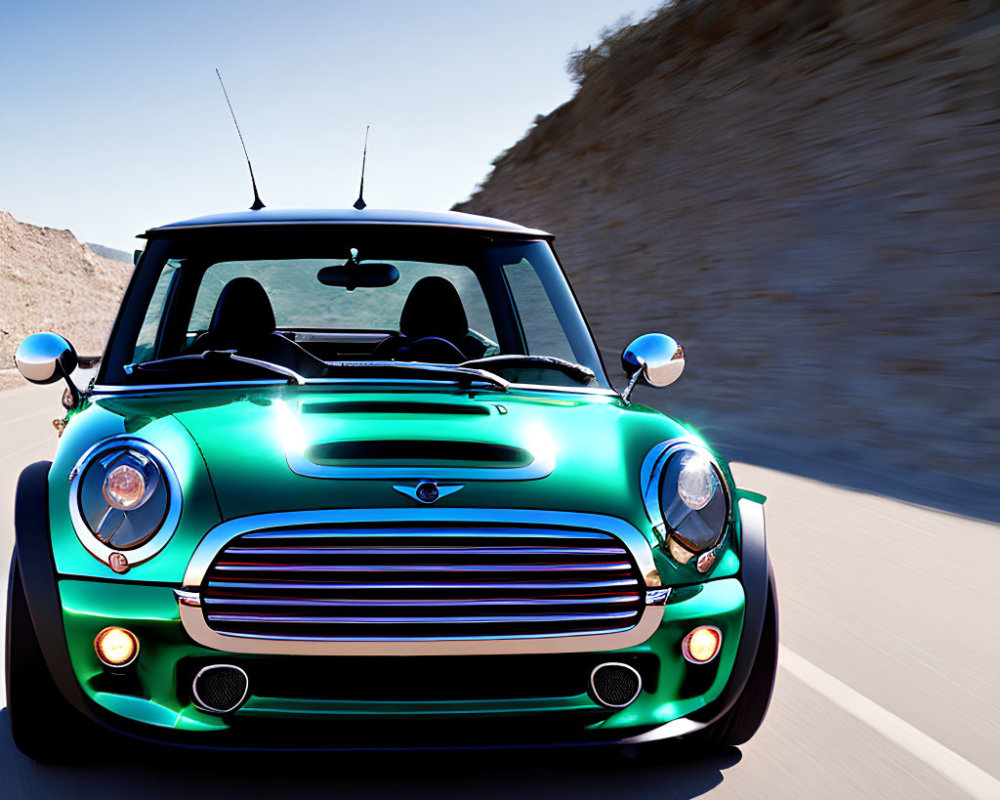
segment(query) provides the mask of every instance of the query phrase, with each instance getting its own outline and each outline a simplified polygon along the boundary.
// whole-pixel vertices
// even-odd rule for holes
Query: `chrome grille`
[[[258,530],[234,538],[217,556],[206,576],[201,599],[207,623],[217,633],[238,637],[340,641],[395,641],[469,639],[541,638],[625,632],[637,624],[643,605],[643,589],[630,554],[618,538],[606,532],[560,528],[532,528],[479,525],[471,526],[329,526]]]

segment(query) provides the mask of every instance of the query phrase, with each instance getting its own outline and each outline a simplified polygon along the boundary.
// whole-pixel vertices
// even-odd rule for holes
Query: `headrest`
[[[410,339],[417,339],[431,336],[445,338],[457,342],[468,333],[468,321],[459,294],[451,282],[441,276],[429,276],[419,280],[412,288],[403,307],[400,320],[400,332]]]
[[[273,333],[275,329],[275,321],[271,304],[266,291],[258,281],[248,277],[241,277],[232,280],[223,288],[214,311],[209,330],[215,340],[225,345],[235,345]]]

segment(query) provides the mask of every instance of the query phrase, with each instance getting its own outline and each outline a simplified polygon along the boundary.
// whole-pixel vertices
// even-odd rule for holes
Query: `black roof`
[[[452,211],[438,212],[380,209],[265,209],[251,210],[205,216],[177,222],[149,229],[144,236],[159,236],[181,230],[244,226],[381,225],[462,229],[533,238],[552,238],[551,234],[498,219]]]

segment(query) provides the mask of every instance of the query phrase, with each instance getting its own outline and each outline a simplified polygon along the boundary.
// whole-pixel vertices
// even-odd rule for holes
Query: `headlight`
[[[81,458],[71,476],[71,510],[75,529],[80,540],[90,552],[120,573],[158,553],[172,533],[179,518],[181,498],[177,478],[163,454],[148,443],[131,437],[103,441]]]
[[[117,464],[111,466],[106,473],[103,486],[103,496],[111,507],[123,511],[136,508],[146,502],[155,491],[159,483],[157,469],[152,461],[141,453],[134,450],[130,450],[119,459]]]
[[[723,534],[728,514],[728,505],[720,474],[708,454],[692,447],[684,447],[676,450],[668,459],[663,469],[660,487],[660,503],[666,527],[682,545],[694,553],[702,552],[715,546]]]
[[[712,549],[721,541],[729,516],[729,499],[724,477],[711,455],[703,447],[690,442],[676,441],[658,446],[648,455],[643,467],[644,498],[649,516],[665,537],[668,551],[677,562],[686,563],[694,556]]]

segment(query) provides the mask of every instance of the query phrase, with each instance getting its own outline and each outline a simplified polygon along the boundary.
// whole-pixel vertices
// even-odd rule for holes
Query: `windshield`
[[[310,381],[355,375],[360,367],[386,372],[399,365],[431,364],[456,368],[469,361],[515,384],[608,388],[592,338],[547,241],[498,239],[452,230],[331,227],[284,230],[235,229],[178,233],[174,239],[153,239],[147,247],[114,330],[99,382],[121,385],[276,379],[289,371]],[[566,363],[586,368],[568,370]]]

